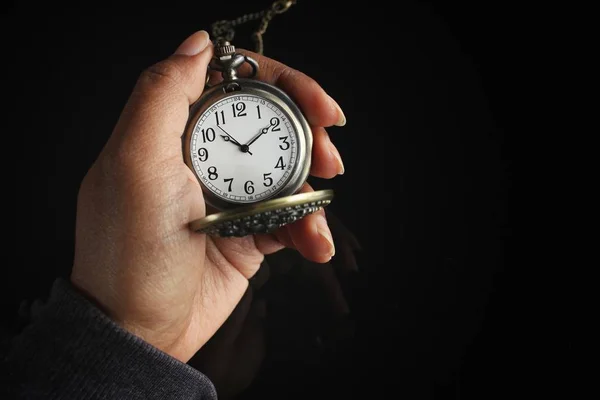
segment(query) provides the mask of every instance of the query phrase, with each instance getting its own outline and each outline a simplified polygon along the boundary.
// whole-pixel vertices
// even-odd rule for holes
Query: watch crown
[[[235,54],[235,46],[231,45],[230,42],[223,40],[219,40],[215,43],[214,52],[215,56],[219,58],[225,57],[229,57]]]

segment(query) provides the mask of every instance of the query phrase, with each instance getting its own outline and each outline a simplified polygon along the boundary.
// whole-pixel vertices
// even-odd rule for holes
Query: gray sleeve
[[[4,359],[4,390],[10,391],[8,399],[148,399],[218,399],[214,387],[208,378],[197,370],[159,350],[118,326],[90,302],[78,293],[67,280],[58,279],[53,285],[48,301],[32,321],[11,343]]]

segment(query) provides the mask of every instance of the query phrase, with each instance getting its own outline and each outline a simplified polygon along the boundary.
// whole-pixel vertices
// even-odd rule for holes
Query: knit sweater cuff
[[[156,348],[116,324],[85,298],[67,280],[59,279],[54,282],[48,302],[27,328],[14,340],[7,358],[9,379],[20,396],[29,399],[147,399],[217,399],[216,393],[213,385],[205,375]]]

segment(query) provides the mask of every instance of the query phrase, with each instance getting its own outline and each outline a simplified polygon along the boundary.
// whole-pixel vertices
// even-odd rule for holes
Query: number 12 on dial
[[[301,145],[305,142],[288,110],[266,97],[255,95],[238,96],[230,95],[220,100],[200,114],[194,127],[191,137],[190,156],[193,167],[205,192],[218,201],[242,205],[273,197],[283,190],[295,176],[303,153]]]

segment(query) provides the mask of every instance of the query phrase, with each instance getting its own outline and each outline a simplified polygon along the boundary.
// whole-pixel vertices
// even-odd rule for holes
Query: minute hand
[[[246,144],[248,147],[255,142],[258,138],[264,134],[268,133],[268,132],[270,125],[268,127],[264,128],[261,129],[259,133]]]

